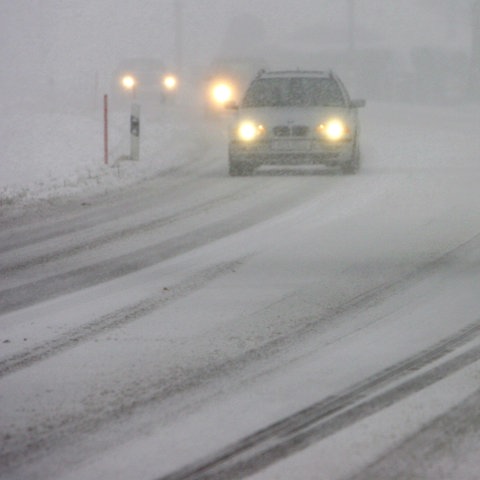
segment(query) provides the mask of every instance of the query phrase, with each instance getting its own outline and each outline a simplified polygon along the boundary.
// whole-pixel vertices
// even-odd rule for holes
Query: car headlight
[[[318,127],[318,132],[325,138],[331,141],[338,141],[342,140],[346,138],[350,135],[350,131],[348,127],[344,121],[340,119],[331,119],[327,121],[322,123]]]
[[[163,85],[166,90],[171,91],[175,90],[177,88],[178,82],[177,77],[173,75],[166,75],[163,79]]]
[[[233,87],[229,84],[225,82],[214,84],[211,90],[211,95],[214,102],[220,105],[223,105],[229,101],[233,99]]]
[[[265,129],[263,125],[250,121],[246,121],[239,124],[236,131],[238,139],[245,142],[250,142],[256,139],[265,133]]]
[[[136,78],[131,75],[126,75],[121,78],[121,85],[127,90],[132,90],[136,85]]]

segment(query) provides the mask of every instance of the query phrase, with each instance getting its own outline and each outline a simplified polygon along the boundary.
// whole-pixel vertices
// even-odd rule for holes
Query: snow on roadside
[[[100,113],[82,114],[60,113],[34,113],[22,111],[0,117],[0,142],[2,149],[0,164],[0,206],[23,204],[59,196],[102,192],[137,181],[186,162],[190,159],[192,152],[205,147],[198,123],[193,127],[191,119],[178,108],[171,107],[157,114],[141,116],[141,129],[140,162],[118,159],[130,154],[129,112],[116,112],[109,115],[109,165],[104,165],[103,126],[103,117]]]

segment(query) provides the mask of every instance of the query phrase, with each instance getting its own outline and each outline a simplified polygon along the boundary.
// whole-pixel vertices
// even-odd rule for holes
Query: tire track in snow
[[[274,338],[267,343],[232,358],[209,362],[205,365],[183,371],[177,371],[167,378],[148,378],[146,383],[139,385],[110,402],[106,410],[104,404],[94,405],[92,409],[72,415],[56,416],[36,425],[37,433],[34,437],[27,431],[12,433],[0,453],[0,463],[8,469],[15,469],[29,455],[44,455],[73,438],[84,435],[89,435],[108,425],[127,419],[134,414],[162,405],[168,410],[171,401],[175,403],[174,409],[178,408],[176,397],[190,391],[193,395],[201,386],[232,376],[255,362],[277,355],[283,355],[284,350],[292,341],[292,335],[286,337]],[[480,320],[431,349],[379,373],[337,395],[329,397],[294,415],[266,429],[267,443],[274,446],[272,452],[267,451],[267,455],[272,455],[267,465],[259,465],[253,455],[259,452],[255,448],[265,446],[257,442],[257,437],[262,435],[263,430],[243,440],[249,444],[246,448],[242,443],[242,449],[248,450],[247,466],[252,473],[296,451],[296,440],[291,444],[276,444],[277,434],[274,430],[278,424],[294,425],[301,435],[306,435],[306,446],[349,426],[338,424],[336,415],[345,413],[346,419],[350,418],[351,410],[366,397],[375,395],[380,389],[387,390],[392,383],[439,359],[480,335]],[[439,259],[395,282],[377,287],[353,299],[320,319],[316,318],[301,328],[295,335],[297,341],[311,334],[311,330],[319,321],[342,315],[377,300],[391,290],[396,290],[442,265],[444,259]],[[241,478],[244,466],[234,465],[233,470],[215,455],[174,472],[166,480],[187,478]],[[234,462],[243,461],[237,448],[242,441],[224,449]],[[212,468],[220,473],[203,477],[203,467],[213,458],[216,463]],[[315,437],[308,437],[309,425],[323,429],[323,420],[328,421],[329,432],[321,431],[315,433]],[[227,274],[230,268],[235,269],[245,258],[223,264]],[[399,400],[400,389],[393,398],[387,399],[392,403]],[[419,384],[414,387],[421,391],[423,385]],[[287,435],[297,434],[286,429]],[[214,271],[222,265],[204,271]],[[207,464],[207,474],[212,472]],[[102,326],[99,326],[98,333],[102,333]],[[370,414],[359,412],[365,416]],[[192,474],[192,467],[196,473]]]
[[[259,471],[278,461],[283,459],[384,409],[480,360],[480,346],[476,345],[463,352],[436,365],[432,365],[478,337],[480,333],[480,319],[469,326],[417,355],[384,370],[337,395],[327,398],[234,443],[209,457],[161,477],[155,480],[189,480],[240,479]]]
[[[46,300],[84,288],[93,286],[140,270],[200,247],[218,239],[239,231],[261,220],[254,215],[252,219],[248,214],[242,219],[233,220],[229,223],[223,221],[165,241],[154,245],[142,248],[134,252],[63,273],[0,291],[0,315],[22,308],[33,305],[38,302]]]
[[[80,241],[74,237],[70,243],[65,248],[57,249],[50,253],[45,253],[21,260],[17,260],[12,255],[12,260],[7,259],[0,267],[0,275],[5,275],[11,272],[21,270],[46,263],[52,261],[60,260],[72,255],[103,246],[117,240],[122,240],[126,238],[151,232],[178,221],[184,220],[209,210],[219,205],[225,205],[225,202],[233,201],[237,201],[245,195],[245,188],[241,191],[226,195],[186,208],[182,211],[156,219],[137,224],[132,225],[128,227],[119,229],[108,234],[104,234],[90,237],[87,235]],[[44,241],[51,240],[65,236],[79,235],[75,229],[71,232],[48,236]],[[11,245],[9,249],[3,247],[0,253],[8,253],[18,248],[18,245]],[[96,227],[89,227],[90,230]]]
[[[262,208],[251,201],[245,209],[225,219],[216,220],[205,226],[193,226],[190,232],[168,239],[154,245],[147,246],[126,254],[90,265],[47,277],[17,286],[4,289],[0,291],[0,315],[64,294],[70,293],[76,290],[101,283],[142,269],[220,239],[270,219],[288,209],[294,208],[317,194],[316,190],[306,189],[301,196],[294,188],[282,192],[280,196],[270,196],[261,202]],[[208,207],[213,209],[218,205],[223,207],[225,198],[235,201],[246,196],[250,190],[265,192],[260,187],[260,183],[241,189],[234,194],[212,200]],[[194,206],[185,212],[187,216],[192,217],[189,213]],[[90,249],[91,243],[87,243],[83,248]],[[205,211],[205,205],[199,209]],[[212,215],[214,219],[215,210]]]
[[[69,331],[26,352],[16,354],[0,362],[0,378],[16,371],[30,366],[89,340],[96,336],[125,325],[145,316],[171,302],[188,295],[204,286],[208,283],[223,275],[230,273],[243,263],[244,259],[237,259],[208,268],[200,271],[180,283],[160,292],[137,303],[114,311],[81,326]]]
[[[129,216],[134,215],[144,210],[144,205],[155,205],[164,203],[164,198],[181,189],[190,189],[198,183],[198,178],[190,173],[183,167],[175,167],[145,180],[140,181],[118,191],[110,191],[107,195],[100,193],[84,199],[74,199],[66,208],[62,206],[62,202],[58,205],[43,202],[35,203],[28,207],[28,215],[20,215],[21,226],[17,226],[15,217],[8,220],[7,225],[0,233],[0,254],[15,249],[66,235],[72,235],[79,231],[89,229],[119,216]],[[27,221],[40,218],[46,219],[40,226],[32,226]],[[9,231],[8,224],[12,224],[14,234]],[[163,181],[168,178],[168,182]]]

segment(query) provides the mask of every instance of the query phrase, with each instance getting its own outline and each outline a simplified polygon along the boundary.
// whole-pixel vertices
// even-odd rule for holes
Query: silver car
[[[264,165],[323,165],[340,167],[343,173],[356,173],[360,166],[359,127],[358,108],[365,105],[365,100],[351,100],[343,83],[333,72],[311,71],[289,71],[267,72],[261,71],[249,86],[240,105],[231,105],[237,112],[230,129],[229,148],[229,174],[233,176],[252,174],[255,168]]]

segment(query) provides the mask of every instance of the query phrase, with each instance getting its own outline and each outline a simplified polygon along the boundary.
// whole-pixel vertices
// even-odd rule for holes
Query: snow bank
[[[141,116],[141,133],[140,162],[118,160],[130,154],[129,112],[116,112],[109,115],[109,165],[104,165],[103,126],[103,115],[99,112],[87,114],[17,112],[0,117],[0,142],[2,149],[0,164],[0,205],[29,203],[37,200],[80,193],[97,193],[131,183],[184,163],[191,157],[190,153],[200,147],[203,141],[198,125],[178,108],[166,107],[160,113]]]

